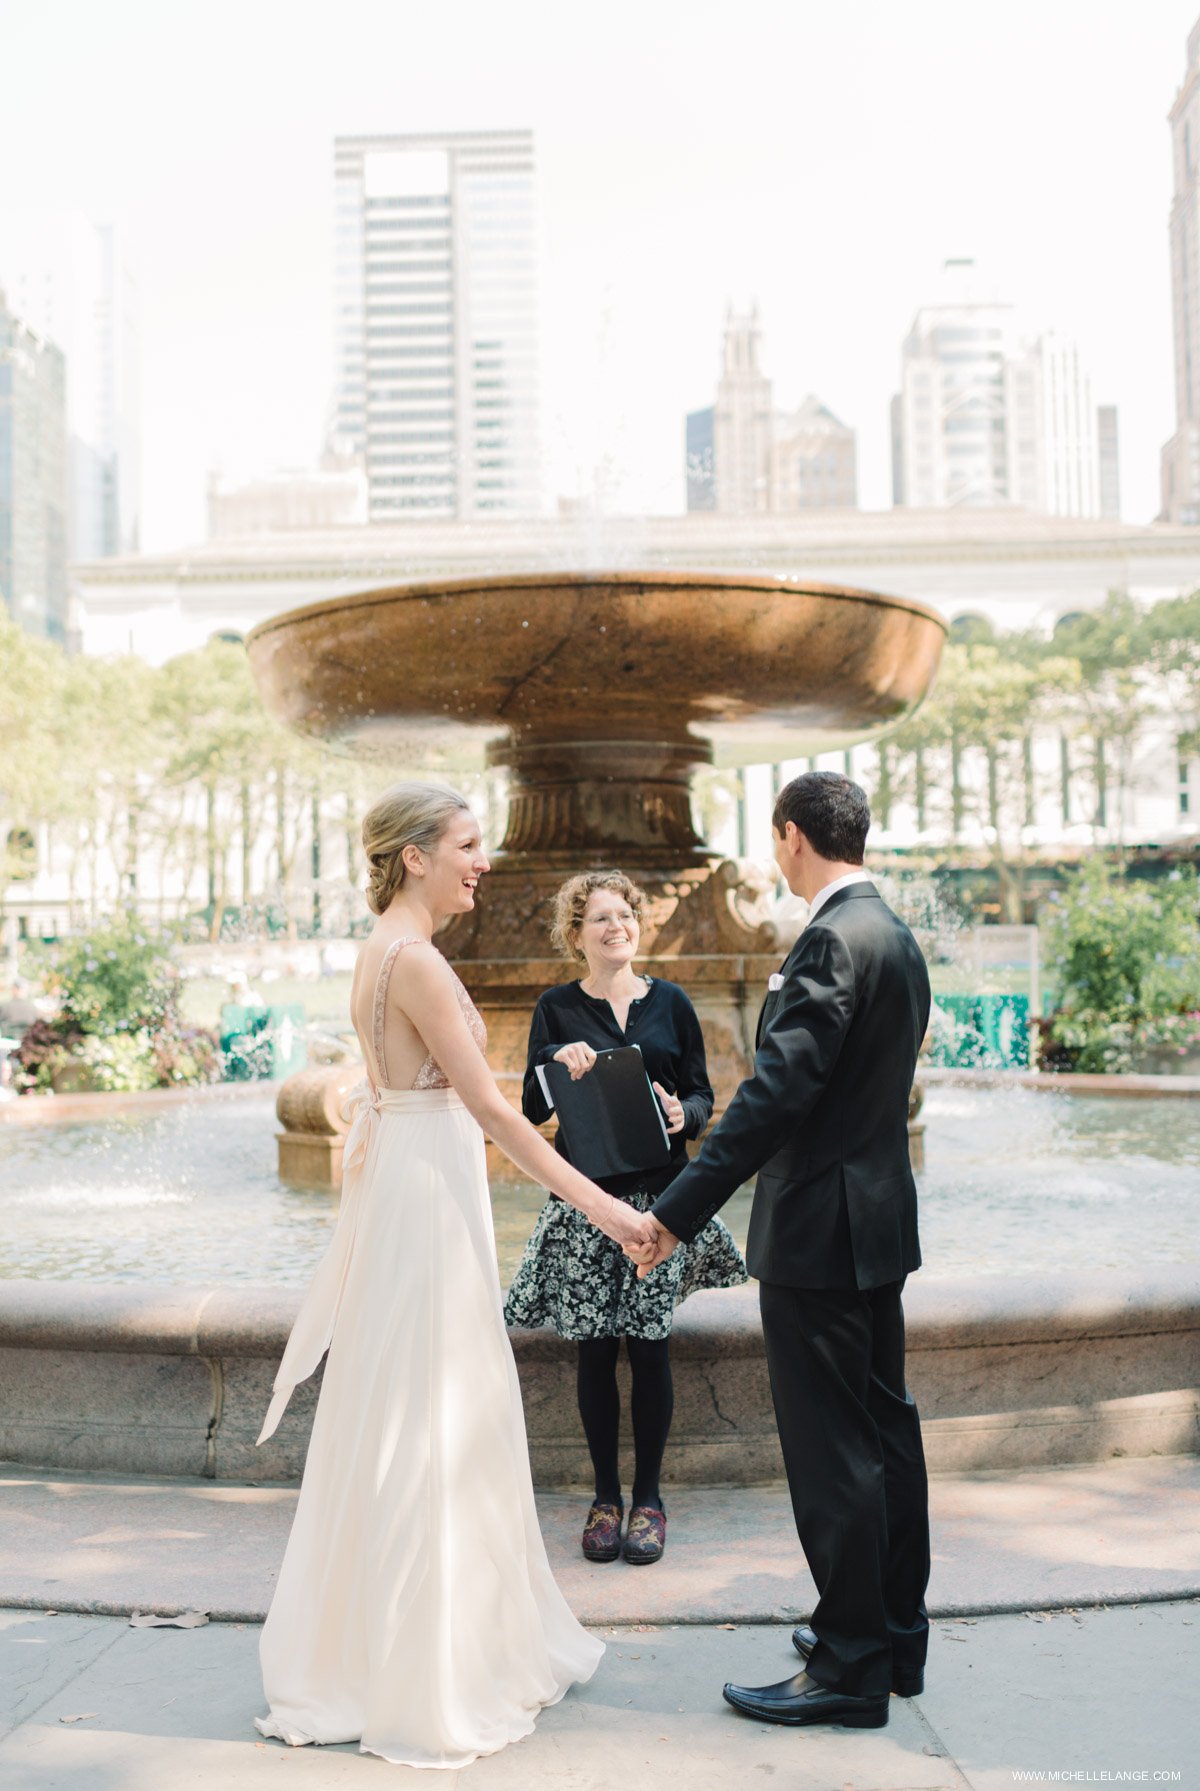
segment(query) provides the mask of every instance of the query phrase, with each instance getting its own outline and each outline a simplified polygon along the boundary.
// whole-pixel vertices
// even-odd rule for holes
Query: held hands
[[[592,1217],[593,1221],[603,1233],[621,1245],[626,1255],[637,1264],[638,1280],[643,1279],[670,1256],[679,1243],[679,1239],[654,1219],[650,1213],[640,1214],[632,1207],[610,1195],[603,1194]]]
[[[594,1066],[597,1055],[594,1049],[585,1042],[580,1041],[565,1045],[554,1054],[554,1060],[563,1063],[569,1070],[572,1080],[578,1080]]]
[[[679,1243],[679,1238],[655,1220],[650,1213],[642,1216],[652,1228],[653,1236],[648,1244],[637,1246],[624,1245],[625,1254],[637,1263],[638,1280],[643,1279],[670,1256]]]
[[[648,1214],[641,1214],[629,1204],[597,1189],[598,1200],[591,1216],[593,1222],[608,1237],[622,1246],[626,1254],[637,1261],[648,1258],[656,1247],[658,1228]]]

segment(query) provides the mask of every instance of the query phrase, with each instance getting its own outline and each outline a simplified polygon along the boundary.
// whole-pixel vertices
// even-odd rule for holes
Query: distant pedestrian
[[[28,983],[22,977],[13,977],[9,983],[7,995],[0,1002],[0,1035],[20,1040],[26,1031],[42,1017],[36,1005],[30,997]]]

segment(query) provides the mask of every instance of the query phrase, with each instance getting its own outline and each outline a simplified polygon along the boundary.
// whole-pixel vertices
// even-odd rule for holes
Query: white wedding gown
[[[310,1285],[284,1354],[260,1442],[274,1432],[292,1391],[328,1355],[295,1519],[259,1651],[269,1713],[256,1727],[290,1744],[360,1742],[361,1750],[417,1767],[458,1768],[532,1732],[537,1713],[595,1672],[604,1646],[576,1622],[551,1574],[535,1510],[518,1378],[503,1318],[482,1133],[431,1058],[408,1091],[387,1087],[384,1026],[387,985],[402,939],[388,948],[374,1001],[373,1082],[364,1085],[346,1147],[341,1209],[334,1237]],[[462,984],[459,997],[481,1049],[487,1035]]]

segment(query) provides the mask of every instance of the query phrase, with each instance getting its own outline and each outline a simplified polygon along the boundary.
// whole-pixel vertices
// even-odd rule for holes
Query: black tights
[[[629,1336],[625,1339],[631,1370],[631,1412],[635,1451],[633,1504],[660,1508],[659,1475],[673,1412],[673,1388],[668,1339],[650,1341]],[[580,1341],[577,1382],[579,1408],[594,1468],[597,1501],[621,1504],[619,1460],[620,1396],[615,1373],[621,1339],[613,1336]]]

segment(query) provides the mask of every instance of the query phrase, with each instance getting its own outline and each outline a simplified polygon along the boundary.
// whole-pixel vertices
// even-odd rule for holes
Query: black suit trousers
[[[772,1392],[798,1534],[819,1594],[810,1622],[819,1640],[807,1668],[823,1686],[855,1696],[887,1696],[893,1678],[923,1667],[929,1638],[924,1599],[930,1567],[927,1478],[917,1408],[905,1390],[902,1281],[871,1290],[798,1288],[760,1283],[760,1303]]]

